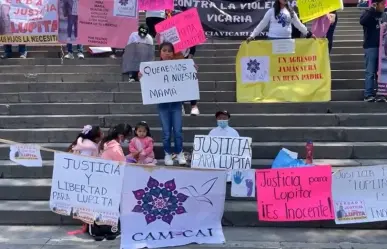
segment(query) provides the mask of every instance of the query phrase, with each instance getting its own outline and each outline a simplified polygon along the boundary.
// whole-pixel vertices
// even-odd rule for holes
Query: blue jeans
[[[171,103],[166,103],[158,104],[158,111],[161,123],[163,136],[162,137],[163,145],[165,153],[172,154],[171,143],[171,135],[173,130],[175,153],[178,154],[182,152],[183,150],[182,124],[182,102],[173,102]]]
[[[368,48],[364,50],[365,54],[365,86],[364,97],[368,97],[376,95],[375,94],[374,90],[376,87],[376,82],[377,78],[376,78],[378,67],[378,63],[379,49],[377,48]]]
[[[78,32],[78,15],[69,15],[68,18],[67,23],[68,21],[67,29],[67,33],[69,38],[71,38],[73,30],[73,26],[74,28],[74,37],[77,38]]]
[[[73,53],[73,45],[71,44],[67,44],[67,52],[69,53]],[[78,43],[77,48],[78,52],[83,53],[83,45],[79,44]]]
[[[12,45],[8,44],[3,46],[4,48],[4,52],[6,57],[11,57],[12,55]],[[22,55],[26,53],[26,45],[19,45],[18,48],[20,55]]]

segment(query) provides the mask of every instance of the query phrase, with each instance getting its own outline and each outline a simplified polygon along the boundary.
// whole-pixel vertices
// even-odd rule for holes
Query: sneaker
[[[200,112],[197,106],[195,105],[196,106],[192,106],[190,115],[193,116],[197,116],[201,113]]]
[[[63,57],[66,59],[74,59],[74,57],[73,53],[68,53]]]
[[[27,57],[27,52],[24,52],[24,53],[20,55],[21,60],[22,59],[26,59]]]
[[[117,58],[116,55],[112,54],[110,56],[111,59],[116,59]]]
[[[8,55],[4,54],[0,56],[1,59],[5,59],[12,58]]]
[[[131,83],[136,81],[135,80],[134,78],[129,78],[129,82]]]
[[[177,158],[179,165],[186,165],[187,163],[185,156],[183,152],[182,152],[178,154],[177,157]]]
[[[385,96],[377,96],[376,98],[376,102],[387,102],[387,100]]]
[[[106,238],[103,236],[94,236],[94,240],[97,241],[102,241]]]
[[[375,97],[371,96],[367,97],[365,97],[364,100],[366,102],[375,102]]]
[[[79,60],[80,59],[84,59],[85,58],[83,53],[82,52],[78,52],[77,56]]]
[[[174,162],[173,163],[172,156],[170,154],[166,154],[164,159],[166,167],[167,166],[173,166]]]
[[[182,115],[185,116],[186,114],[184,104],[182,106]]]

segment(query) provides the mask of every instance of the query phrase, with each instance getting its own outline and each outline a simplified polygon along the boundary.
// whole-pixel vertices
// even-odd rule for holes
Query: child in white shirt
[[[311,32],[307,30],[306,26],[301,23],[297,15],[289,4],[287,0],[276,0],[272,8],[268,10],[263,18],[247,40],[248,42],[254,39],[258,35],[269,25],[269,29],[268,36],[269,39],[291,39],[292,31],[292,24],[303,34],[308,38],[312,37],[315,38],[315,37]]]
[[[225,110],[224,111],[220,111],[216,112],[215,116],[217,121],[217,124],[218,126],[210,131],[209,136],[218,136],[235,137],[239,137],[239,133],[236,130],[229,126],[229,120],[231,116],[229,112]]]

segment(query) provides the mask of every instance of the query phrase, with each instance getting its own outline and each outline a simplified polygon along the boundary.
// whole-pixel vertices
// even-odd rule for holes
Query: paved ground
[[[300,229],[266,228],[224,228],[227,243],[223,245],[204,246],[194,245],[179,247],[179,249],[193,249],[198,248],[215,249],[219,248],[232,249],[236,248],[251,249],[387,249],[387,231],[383,230],[344,230]],[[85,235],[70,236],[66,233],[77,229],[80,227],[56,227],[0,226],[0,249],[92,249],[112,248],[119,249],[119,239],[112,241],[95,242]]]

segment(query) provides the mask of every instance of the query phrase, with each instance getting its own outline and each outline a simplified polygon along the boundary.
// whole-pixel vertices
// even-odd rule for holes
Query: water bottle
[[[306,144],[306,163],[308,164],[312,164],[313,162],[313,143],[312,141],[308,141]]]

